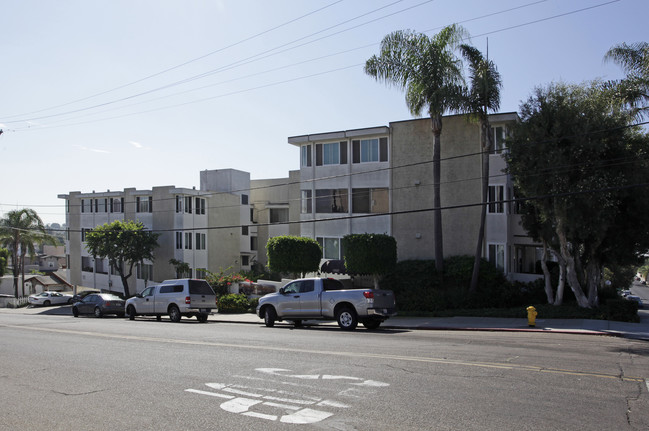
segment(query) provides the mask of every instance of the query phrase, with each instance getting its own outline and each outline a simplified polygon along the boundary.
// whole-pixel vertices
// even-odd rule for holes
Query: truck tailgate
[[[372,308],[378,308],[395,309],[395,300],[393,292],[390,290],[373,290],[374,295],[374,299]]]

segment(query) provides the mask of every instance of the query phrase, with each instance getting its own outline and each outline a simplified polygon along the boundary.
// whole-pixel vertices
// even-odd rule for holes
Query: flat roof
[[[390,130],[388,126],[377,126],[368,128],[356,129],[341,131],[329,132],[313,134],[294,136],[288,138],[288,143],[299,146],[301,144],[311,142],[332,140],[374,135],[382,135],[389,134]]]

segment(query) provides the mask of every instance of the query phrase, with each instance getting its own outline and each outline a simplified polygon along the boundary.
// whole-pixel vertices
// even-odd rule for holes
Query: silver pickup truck
[[[396,314],[395,301],[393,292],[388,290],[360,289],[345,289],[344,285],[338,280],[325,278],[308,278],[295,280],[283,287],[276,293],[272,293],[260,298],[257,310],[257,315],[264,320],[266,326],[272,327],[276,321],[292,321],[296,326],[300,326],[303,320],[336,320],[340,328],[344,330],[354,330],[359,322],[369,329],[377,329],[383,321]]]

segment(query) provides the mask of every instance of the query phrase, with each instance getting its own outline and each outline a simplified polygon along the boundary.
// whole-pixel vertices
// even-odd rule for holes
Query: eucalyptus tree
[[[432,37],[410,31],[397,31],[385,36],[381,43],[380,54],[367,59],[364,70],[367,74],[378,80],[405,90],[406,104],[413,115],[419,116],[425,108],[431,119],[433,139],[432,151],[433,165],[433,208],[434,252],[437,271],[441,273],[443,266],[443,245],[440,182],[442,116],[446,113],[460,111],[463,106],[463,77],[461,60],[455,53],[461,42],[469,34],[460,26],[452,25],[446,27]]]
[[[489,111],[497,111],[500,107],[500,91],[502,87],[502,80],[495,64],[489,58],[485,58],[477,48],[463,43],[460,47],[462,55],[467,62],[469,74],[468,78],[469,86],[466,93],[465,104],[465,111],[469,114],[469,118],[479,121],[481,132],[480,136],[481,142],[482,178],[482,202],[479,231],[474,259],[474,265],[469,292],[477,291],[485,228],[489,180],[489,155],[493,146],[493,134],[489,121]]]
[[[581,85],[552,84],[546,88],[537,88],[534,94],[521,107],[521,123],[515,127],[508,143],[508,169],[520,194],[534,207],[540,224],[536,231],[554,251],[561,264],[565,264],[565,276],[580,306],[593,307],[598,305],[598,289],[604,265],[623,265],[635,262],[649,247],[649,205],[637,198],[637,187],[649,174],[646,149],[649,145],[649,135],[629,126],[631,119],[630,114],[611,101],[608,93],[601,90],[601,83]]]
[[[22,293],[24,297],[24,261],[27,253],[34,254],[35,249],[34,244],[41,244],[45,243],[56,244],[56,239],[47,233],[46,228],[43,222],[34,209],[25,208],[23,209],[9,211],[4,218],[0,219],[0,244],[4,245],[10,252],[12,261],[12,268],[14,280],[14,296],[18,298],[18,281],[21,271],[23,276],[22,285]]]

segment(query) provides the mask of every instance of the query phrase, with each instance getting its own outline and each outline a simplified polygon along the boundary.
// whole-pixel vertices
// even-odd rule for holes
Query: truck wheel
[[[208,315],[206,314],[199,314],[197,317],[198,321],[201,323],[206,323],[208,319]]]
[[[269,306],[269,307],[265,308],[264,313],[264,320],[265,326],[269,327],[273,327],[275,323],[277,316],[277,315],[274,308]]]
[[[181,318],[181,315],[179,310],[177,306],[173,305],[169,307],[168,312],[171,321],[175,323],[180,322]]]
[[[344,330],[348,330],[350,331],[355,329],[358,323],[357,313],[350,307],[343,307],[338,310],[336,314],[336,319],[340,328]]]
[[[129,320],[134,320],[136,315],[136,311],[134,306],[133,305],[129,305],[127,309],[127,313],[129,317]]]
[[[380,326],[382,322],[380,320],[376,319],[371,319],[363,322],[363,324],[367,329],[372,330],[376,329]]]

